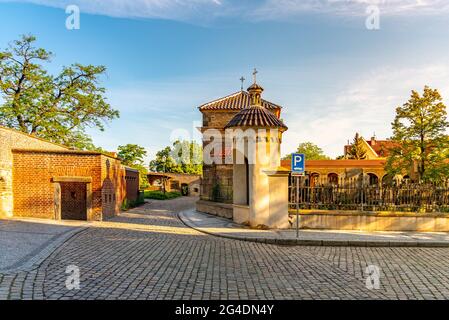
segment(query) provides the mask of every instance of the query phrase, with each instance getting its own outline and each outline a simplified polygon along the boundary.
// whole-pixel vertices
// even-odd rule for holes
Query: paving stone
[[[449,299],[449,248],[412,248],[321,246],[285,246],[220,238],[203,234],[184,225],[178,218],[177,212],[193,207],[194,198],[181,198],[168,201],[153,201],[123,214],[109,221],[95,223],[71,238],[59,247],[35,269],[9,274],[0,274],[0,299],[215,299]],[[371,290],[366,287],[366,268],[369,264],[380,267],[380,290]],[[80,290],[68,290],[65,283],[67,279],[66,269],[68,265],[77,265],[80,270]]]

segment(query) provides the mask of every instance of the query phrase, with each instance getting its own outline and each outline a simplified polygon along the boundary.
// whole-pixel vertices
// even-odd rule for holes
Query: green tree
[[[156,155],[155,159],[151,160],[150,163],[149,168],[150,166],[150,171],[155,172],[174,172],[176,165],[175,160],[172,158],[171,153],[171,148],[172,147],[168,146],[163,149],[157,152]]]
[[[387,158],[386,169],[391,175],[409,173],[416,167],[419,182],[434,181],[440,181],[449,177],[449,165],[447,161],[449,154],[449,141],[445,131],[449,128],[447,117],[446,107],[438,90],[425,86],[424,90],[422,95],[413,90],[410,98],[405,104],[396,108],[396,116],[392,124],[394,147],[391,148],[389,157]]]
[[[118,155],[121,159],[123,164],[130,166],[141,165],[142,165],[144,161],[144,158],[147,154],[145,148],[135,144],[127,144],[122,146],[118,146]]]
[[[186,173],[187,174],[202,174],[202,149],[200,145],[193,141],[175,141],[172,147],[168,146],[156,153],[155,159],[150,162],[150,170],[157,172]]]
[[[365,144],[362,137],[357,133],[356,134],[350,147],[347,153],[346,157],[349,159],[362,160],[366,159],[366,149]]]
[[[139,183],[141,189],[148,187],[148,181],[147,177],[148,169],[143,165],[144,161],[144,157],[148,154],[145,148],[135,144],[126,144],[118,147],[118,156],[121,160],[123,164],[128,166],[133,167],[139,171],[140,175],[140,179]]]
[[[164,172],[162,173],[170,172],[174,172],[174,168],[176,167],[176,164],[174,160],[171,156],[171,148],[172,147],[168,146],[163,149],[157,152],[156,155],[155,159],[150,161],[149,168],[150,166],[150,171],[155,172]],[[162,177],[161,181],[163,190],[164,195],[166,191],[166,189],[167,177]]]
[[[305,143],[300,143],[296,151],[296,153],[301,153],[305,155],[305,159],[308,160],[327,160],[331,158],[325,155],[323,150],[312,142],[303,142]],[[291,159],[291,153],[283,158],[284,160],[289,159]]]
[[[176,141],[173,145],[172,151],[172,155],[175,159],[177,164],[174,170],[181,173],[192,174],[202,174],[202,150],[201,146],[197,143],[193,141]]]
[[[100,76],[104,74],[107,69],[103,66],[99,66],[75,64],[63,68],[59,75],[53,76],[46,71],[42,64],[50,62],[52,53],[42,48],[35,48],[34,43],[37,39],[32,35],[24,36],[19,40],[15,40],[6,50],[0,52],[0,92],[2,103],[0,107],[0,125],[16,129],[26,133],[35,135],[54,142],[81,149],[95,149],[91,139],[85,132],[86,127],[94,127],[104,131],[104,122],[118,117],[119,113],[108,104],[104,95],[105,89],[98,85]]]

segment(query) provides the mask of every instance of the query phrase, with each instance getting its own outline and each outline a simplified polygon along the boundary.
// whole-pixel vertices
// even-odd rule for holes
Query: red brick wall
[[[11,148],[21,148],[45,150],[68,150],[65,147],[51,143],[15,130],[2,127],[0,127],[0,217],[4,216],[9,217],[13,215],[13,203],[12,180],[12,174],[13,162]]]
[[[87,220],[100,220],[106,217],[110,217],[119,212],[124,192],[124,173],[119,160],[96,154],[63,153],[34,151],[13,151],[13,183],[14,205],[14,215],[55,219],[54,202],[54,184],[51,178],[58,177],[92,177],[92,211]]]
[[[101,155],[101,170],[102,188],[101,197],[103,213],[103,218],[111,217],[120,211],[121,205],[126,193],[125,171],[119,160]]]

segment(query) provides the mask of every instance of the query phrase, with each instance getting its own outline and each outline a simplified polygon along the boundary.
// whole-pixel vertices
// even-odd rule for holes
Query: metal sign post
[[[296,208],[296,238],[299,238],[299,203],[297,203]]]
[[[305,174],[305,156],[304,154],[296,153],[292,153],[291,158],[291,166],[292,176],[304,176]],[[297,198],[296,201],[296,237],[299,238],[299,198]],[[297,180],[297,190],[299,190],[299,184],[299,180]],[[297,193],[297,197],[299,197],[299,191]]]

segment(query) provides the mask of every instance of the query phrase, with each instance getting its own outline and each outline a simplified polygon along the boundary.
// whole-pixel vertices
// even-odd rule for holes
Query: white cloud
[[[436,64],[414,68],[385,68],[373,70],[369,73],[351,81],[347,88],[326,105],[321,106],[319,114],[311,110],[307,113],[285,119],[290,128],[285,134],[283,149],[284,153],[290,152],[296,148],[299,142],[311,141],[322,147],[329,155],[336,156],[343,154],[343,146],[348,139],[352,139],[356,130],[366,138],[370,138],[374,132],[378,138],[383,139],[391,136],[391,123],[395,114],[395,108],[407,101],[412,89],[422,91],[425,85],[439,89],[444,99],[445,104],[449,106],[449,64]]]
[[[381,14],[390,15],[413,14],[411,15],[434,14],[441,14],[449,12],[449,4],[447,0],[268,0],[256,10],[255,15],[262,19],[277,19],[293,17],[299,14],[312,12],[317,13],[358,16],[362,15],[366,15],[366,10],[368,6],[375,5],[379,7]]]
[[[221,0],[0,0],[0,2],[24,2],[53,7],[64,8],[69,5],[79,5],[81,12],[115,17],[138,18],[155,18],[179,20],[189,20],[198,13],[213,13],[215,10],[219,12],[219,8],[222,4]]]
[[[449,4],[447,0],[262,0],[258,2],[254,1],[228,0],[0,0],[0,2],[24,2],[60,8],[64,8],[68,5],[74,4],[79,6],[82,12],[116,17],[133,18],[156,18],[187,21],[198,23],[211,20],[218,17],[237,17],[245,19],[272,20],[278,20],[296,16],[303,13],[319,13],[343,15],[366,15],[366,7],[373,4],[379,6],[382,14],[396,15],[401,14],[441,14],[449,12]]]

